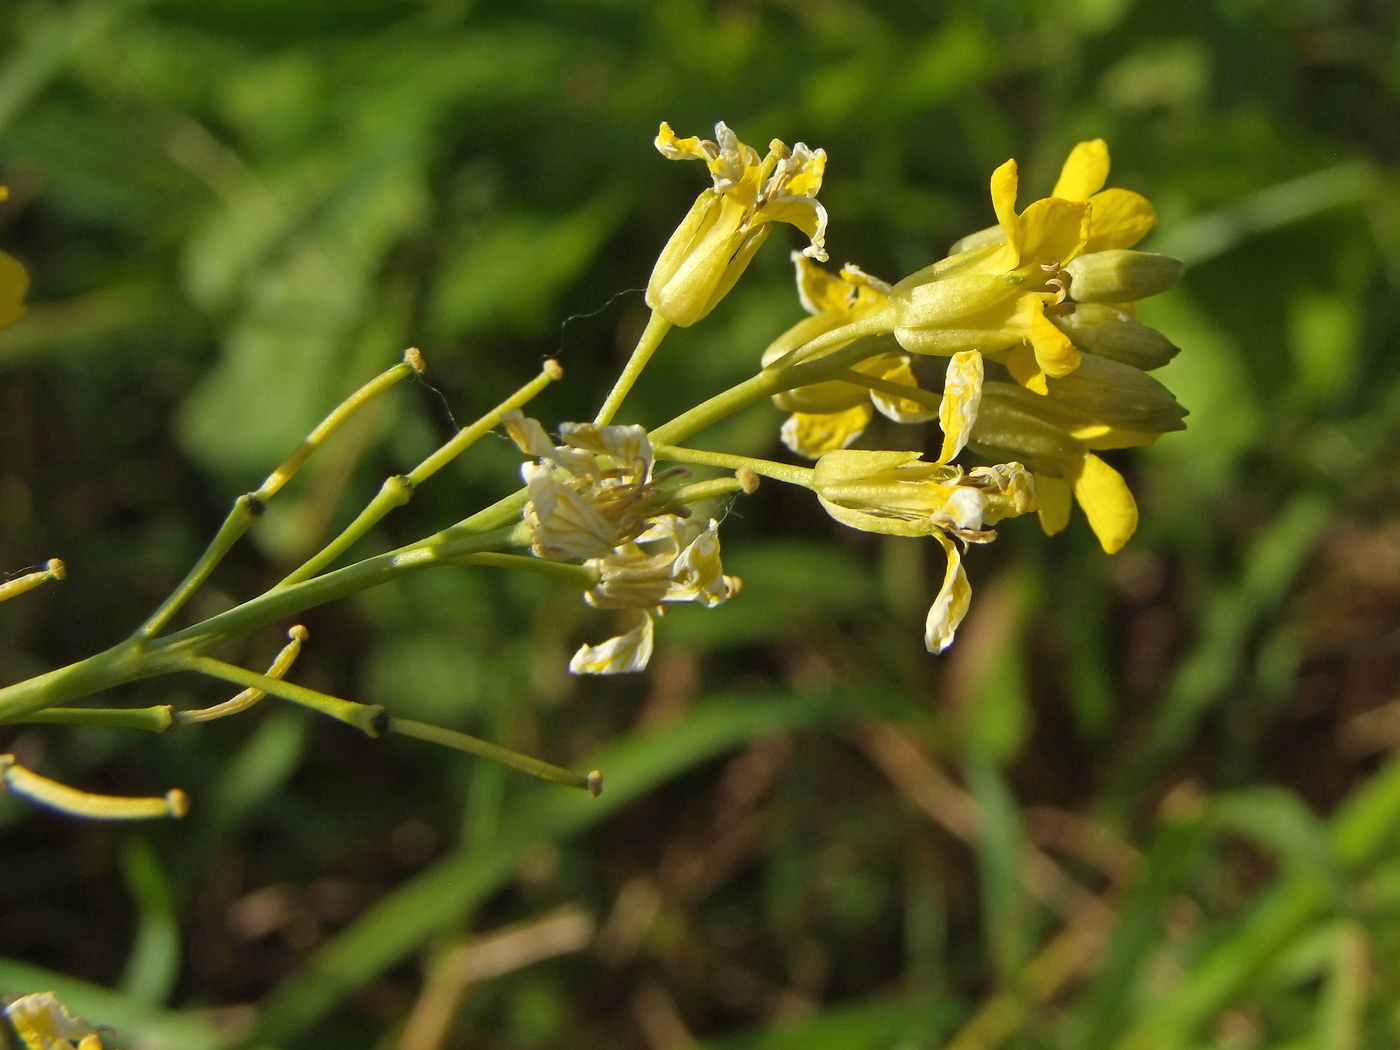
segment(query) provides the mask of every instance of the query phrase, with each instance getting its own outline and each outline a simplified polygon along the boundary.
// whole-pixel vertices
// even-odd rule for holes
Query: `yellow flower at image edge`
[[[815,200],[823,175],[827,155],[800,142],[790,149],[778,139],[772,141],[768,155],[762,159],[721,121],[715,128],[716,141],[677,137],[666,123],[661,124],[655,145],[667,159],[704,161],[712,176],[714,186],[702,192],[659,256],[647,287],[646,302],[655,312],[675,326],[689,326],[706,316],[738,280],[776,222],[787,222],[805,232],[812,242],[804,253],[825,261],[824,239],[827,216],[824,207]]]
[[[0,329],[7,327],[19,319],[25,311],[24,301],[29,285],[29,277],[23,266],[14,258],[4,252],[0,252]],[[4,187],[0,187],[0,203],[8,197],[8,192]]]
[[[22,996],[4,1007],[4,1017],[17,1037],[19,1050],[104,1050],[105,1045],[98,1030],[71,1015],[55,994],[49,991]]]

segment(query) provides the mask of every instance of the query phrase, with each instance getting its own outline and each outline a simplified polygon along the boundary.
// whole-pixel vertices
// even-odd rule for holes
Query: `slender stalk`
[[[585,776],[522,754],[464,733],[408,719],[389,718],[388,731],[448,747],[482,757],[519,771],[547,781],[587,791],[595,797],[601,793],[602,783],[601,773],[594,771]]]
[[[43,569],[28,573],[0,584],[0,602],[15,597],[50,581],[61,581],[65,575],[65,564],[59,559],[55,558],[48,561]]]
[[[387,714],[382,705],[369,705],[356,703],[280,680],[205,656],[190,655],[183,662],[183,668],[264,692],[306,707],[359,729],[368,736],[377,737],[384,731]]]
[[[585,590],[598,582],[598,573],[587,566],[527,556],[495,552],[485,552],[461,556],[452,561],[453,565],[490,567],[529,572],[558,579]]]
[[[675,497],[678,502],[687,505],[736,493],[751,491],[739,477],[721,477],[683,486],[676,490]],[[750,484],[754,484],[754,479],[750,479]]]
[[[810,468],[743,456],[678,447],[670,445],[660,445],[653,447],[656,459],[698,465],[720,467],[733,470],[748,469],[757,474],[802,487],[810,488],[814,471]]]
[[[241,713],[249,709],[266,697],[266,692],[258,688],[247,688],[228,700],[206,708],[180,711],[175,716],[175,724],[182,725],[211,721]],[[266,672],[269,678],[283,679],[300,653],[302,646],[309,637],[309,633],[303,625],[297,625],[289,630],[289,641],[279,653]]]
[[[783,391],[823,381],[859,362],[889,350],[882,342],[872,339],[859,339],[823,357],[800,364],[785,363],[804,352],[810,343],[791,352],[754,376],[716,395],[649,432],[653,444],[672,444],[683,441],[716,422],[750,405]]]
[[[672,325],[658,313],[653,311],[636,347],[596,416],[595,423],[602,425],[610,423],[638,378],[658,348]]]
[[[409,502],[416,488],[469,448],[497,426],[505,414],[526,404],[552,382],[562,377],[563,371],[556,361],[548,360],[539,375],[475,422],[460,431],[407,474],[393,476],[385,480],[379,492],[346,529],[319,552],[275,586],[274,590],[309,579],[330,565],[391,511]]]
[[[0,787],[31,802],[71,815],[95,819],[128,820],[183,817],[188,811],[188,798],[182,790],[174,789],[162,797],[139,798],[99,795],[79,790],[37,774],[17,764],[12,755],[0,755]]]
[[[402,361],[381,373],[339,404],[264,481],[256,491],[239,496],[214,538],[183,580],[133,636],[139,639],[148,639],[157,635],[205,582],[232,547],[260,517],[267,502],[277,494],[315,451],[357,411],[376,397],[410,375],[422,370],[422,359],[416,350],[409,350]]]
[[[890,396],[915,402],[933,410],[938,411],[942,403],[942,393],[898,383],[866,374],[852,369],[841,371],[837,378]]]
[[[91,726],[104,728],[129,729],[161,733],[167,731],[175,722],[175,713],[171,705],[159,705],[137,709],[117,708],[113,709],[51,707],[15,721],[25,723],[41,723]]]

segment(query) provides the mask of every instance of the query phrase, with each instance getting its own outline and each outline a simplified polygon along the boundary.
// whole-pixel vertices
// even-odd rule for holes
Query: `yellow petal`
[[[993,172],[990,183],[993,206],[998,222],[1005,234],[1008,242],[1016,253],[1020,250],[1019,231],[1015,206],[1018,189],[1018,170],[1016,162],[1012,159],[1007,161]]]
[[[29,277],[23,266],[10,255],[0,252],[0,328],[7,327],[19,318],[25,311],[24,300],[29,284]]]
[[[957,628],[966,614],[970,605],[971,589],[956,544],[941,532],[934,532],[935,537],[943,548],[947,557],[947,566],[943,583],[927,615],[925,640],[928,651],[941,654],[952,642]]]
[[[1041,474],[1034,475],[1040,525],[1047,536],[1056,535],[1067,526],[1071,509],[1072,488],[1069,482],[1062,478]]]
[[[651,615],[644,612],[642,622],[634,629],[622,635],[609,639],[597,646],[582,645],[571,660],[568,668],[572,674],[611,674],[635,672],[645,669],[652,654],[654,642],[654,629]]]
[[[1019,221],[1019,248],[1021,263],[1044,259],[1063,263],[1075,257],[1083,248],[1088,237],[1090,206],[1086,203],[1069,201],[1051,197],[1035,201],[1022,214]]]
[[[888,418],[898,423],[917,424],[936,418],[939,413],[929,409],[926,403],[905,398],[897,398],[880,391],[871,390],[868,395],[876,408]],[[859,365],[857,370],[887,381],[918,389],[918,382],[913,372],[911,361],[905,354],[883,354]]]
[[[947,370],[943,395],[939,411],[939,422],[945,434],[938,463],[948,463],[961,452],[967,443],[980,406],[984,373],[982,355],[976,351],[966,351],[954,355],[950,360]]]
[[[1118,188],[1112,188],[1096,194],[1089,199],[1091,210],[1089,236],[1084,249],[1086,253],[1118,248],[1131,248],[1156,224],[1155,209],[1146,198],[1132,191]]]
[[[1122,475],[1093,454],[1087,454],[1078,477],[1073,480],[1074,494],[1106,553],[1114,553],[1121,549],[1135,531],[1138,519],[1137,505]]]
[[[1058,378],[1069,374],[1079,367],[1081,360],[1080,352],[1068,336],[1045,316],[1043,303],[1035,309],[1031,324],[1031,341],[1039,370],[1049,377]]]
[[[825,312],[848,312],[856,290],[840,276],[833,275],[801,252],[792,252],[790,256],[796,268],[796,280],[799,299],[804,309],[810,314],[816,315]]]
[[[799,412],[791,415],[781,428],[780,436],[785,446],[797,454],[814,460],[828,452],[845,449],[861,435],[874,414],[868,400],[843,412],[812,414]]]
[[[697,159],[708,163],[714,156],[713,145],[706,143],[697,136],[682,139],[675,135],[668,123],[662,122],[655,140],[655,146],[664,157],[674,160]],[[705,149],[708,144],[712,149]]]
[[[1024,342],[1012,348],[1003,362],[1005,366],[1019,385],[1033,392],[1048,396],[1048,386],[1045,375],[1038,362],[1036,353],[1032,346]]]
[[[1102,138],[1079,143],[1071,151],[1062,169],[1051,196],[1073,201],[1085,201],[1100,190],[1106,181],[1110,166],[1109,152],[1105,142]]]

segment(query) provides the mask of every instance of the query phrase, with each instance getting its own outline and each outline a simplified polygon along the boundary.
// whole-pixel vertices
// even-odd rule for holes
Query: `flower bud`
[[[1139,369],[1107,358],[1085,355],[1076,370],[1060,378],[1050,378],[1047,384],[1050,398],[1078,409],[1097,420],[1114,427],[1137,432],[1160,433],[1185,429],[1184,418],[1187,413],[1168,388]]]
[[[1175,285],[1184,272],[1184,262],[1169,256],[1127,249],[1110,249],[1079,256],[1066,264],[1065,268],[1072,276],[1071,295],[1077,302],[1106,303],[1134,301],[1160,293]]]
[[[1161,367],[1174,358],[1179,351],[1162,333],[1107,305],[1092,303],[1078,304],[1074,312],[1053,318],[1054,323],[1071,338],[1076,345],[1086,352],[1148,371]]]
[[[1048,398],[1023,391],[1011,384],[990,382],[984,385],[979,411],[971,432],[970,446],[979,455],[995,461],[1010,460],[1025,463],[1036,473],[1062,474],[1064,464],[1078,462],[1083,456],[1084,447],[1059,425],[1033,409],[1042,405],[1048,406]]]

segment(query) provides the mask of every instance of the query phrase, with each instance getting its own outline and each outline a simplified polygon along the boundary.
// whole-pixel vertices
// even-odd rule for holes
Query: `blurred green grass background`
[[[180,825],[133,829],[75,824],[0,800],[0,993],[54,989],[129,1050],[234,1047],[825,1050],[1393,1047],[1400,1036],[1400,723],[1400,11],[1381,0],[1070,0],[1066,3],[626,0],[9,0],[0,14],[0,240],[33,274],[30,315],[0,336],[0,570],[64,557],[70,579],[0,610],[0,681],[14,681],[122,639],[178,580],[228,508],[351,388],[416,344],[458,419],[472,418],[557,355],[568,375],[534,406],[547,423],[590,416],[646,318],[638,289],[704,175],[663,161],[649,143],[659,121],[702,136],[721,118],[756,145],[774,136],[827,149],[831,256],[896,280],[990,221],[987,174],[1015,154],[1027,188],[1043,195],[1073,142],[1102,135],[1114,151],[1114,182],[1150,195],[1162,222],[1145,246],[1187,259],[1186,280],[1143,312],[1184,349],[1160,375],[1192,412],[1187,431],[1115,460],[1138,492],[1144,526],[1123,554],[1102,556],[1082,520],[1049,541],[1023,521],[969,559],[975,607],[946,659],[923,653],[919,627],[937,574],[921,544],[843,533],[800,495],[767,484],[726,522],[726,564],[747,586],[719,612],[668,616],[646,676],[581,682],[563,673],[569,651],[608,624],[554,584],[460,569],[424,575],[306,615],[313,641],[294,678],[609,776],[597,802],[408,740],[369,741],[268,702],[254,715],[154,739],[52,727],[7,732],[0,743],[43,771],[89,788],[141,794],[184,786],[196,807]],[[191,611],[202,616],[263,590],[446,432],[439,406],[410,389],[376,406],[302,475]],[[671,338],[626,412],[648,425],[751,373],[766,342],[800,316],[782,243],[772,244],[712,318]],[[382,547],[409,541],[508,491],[519,455],[489,441],[381,527]],[[761,405],[702,439],[717,448],[773,456],[780,414]],[[203,684],[164,678],[126,687],[121,704],[216,701]],[[265,631],[228,658],[265,663],[279,639]]]

